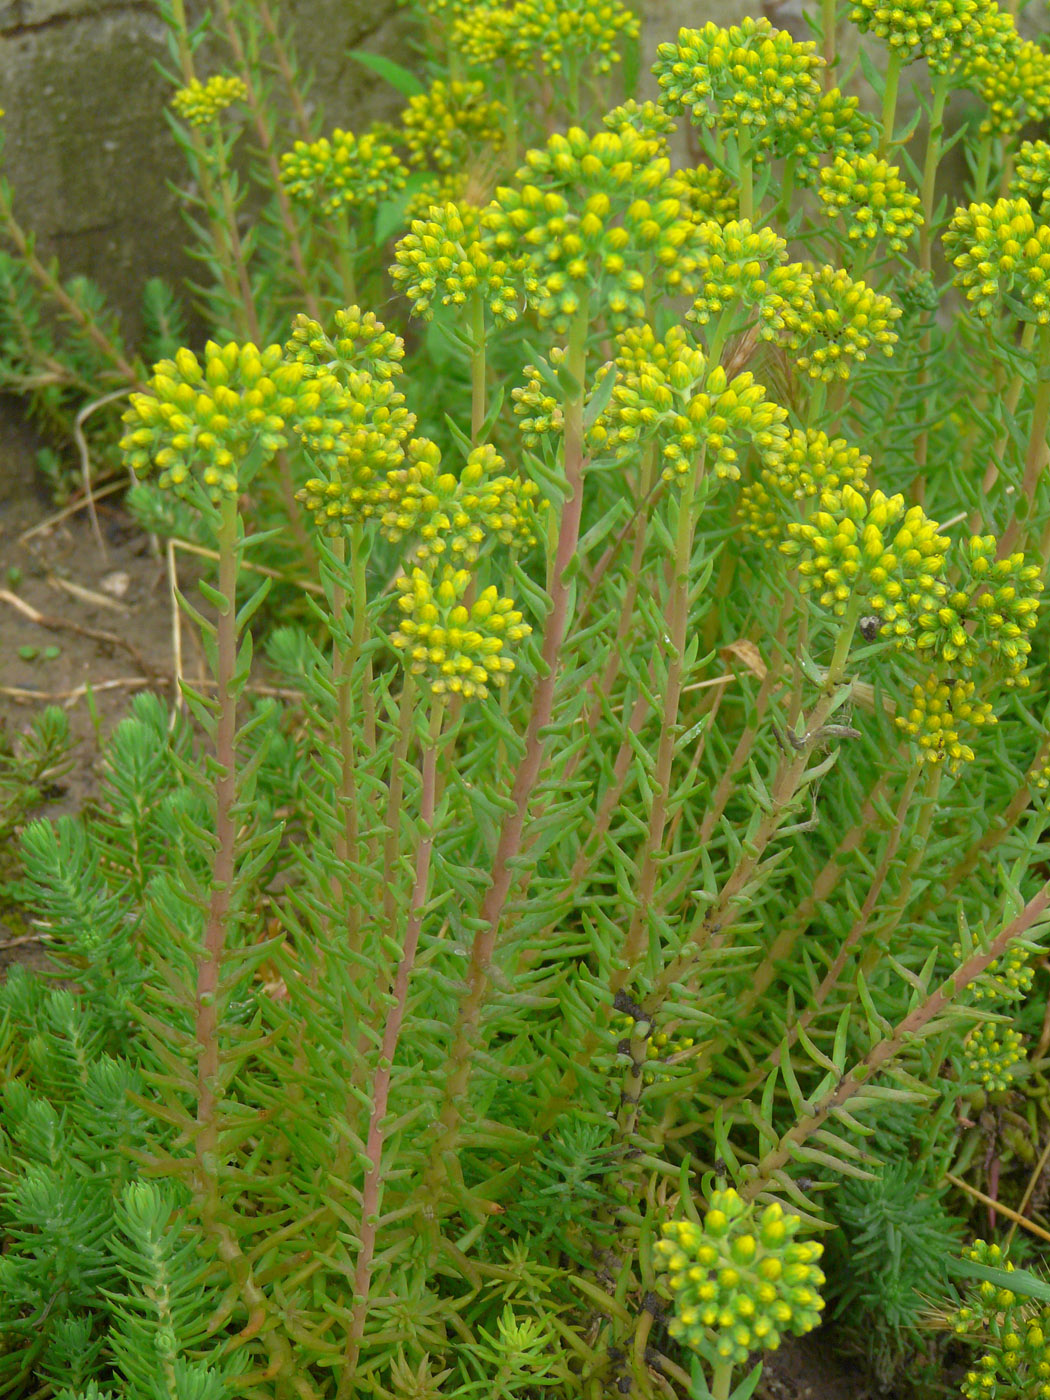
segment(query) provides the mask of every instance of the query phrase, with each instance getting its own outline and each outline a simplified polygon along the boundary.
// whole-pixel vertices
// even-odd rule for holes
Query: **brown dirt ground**
[[[169,695],[173,692],[172,606],[165,558],[118,506],[119,492],[96,503],[101,546],[83,507],[63,516],[53,506],[35,471],[34,453],[40,442],[35,431],[6,406],[0,406],[0,733],[14,739],[48,703],[65,708],[76,744],[74,766],[43,810],[48,816],[77,810],[95,790],[99,743],[126,712],[130,696],[148,686]],[[6,927],[0,914],[0,971],[15,960],[36,964],[43,956],[31,933]],[[184,627],[184,665],[194,674],[199,661]],[[20,649],[36,648],[36,658],[26,660]],[[60,649],[52,660],[42,655],[49,646]],[[187,560],[187,573],[194,573],[194,561]],[[96,717],[88,702],[89,685]]]

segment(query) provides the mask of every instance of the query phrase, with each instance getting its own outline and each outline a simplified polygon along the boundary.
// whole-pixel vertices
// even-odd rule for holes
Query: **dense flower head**
[[[994,57],[972,56],[966,66],[968,84],[977,91],[986,105],[986,113],[979,126],[980,136],[1014,136],[1032,121],[1045,120],[1050,113],[1050,54],[1034,41],[1020,40],[1015,31],[1013,44],[1004,55]]]
[[[1044,210],[1043,206],[1050,202],[1050,143],[1043,140],[1022,142],[1016,154],[1013,177],[1010,183],[1009,194],[1012,199],[1024,198],[1033,210],[1050,215],[1050,210]]]
[[[486,587],[469,607],[464,601],[474,577],[471,571],[445,564],[436,575],[414,566],[408,575],[398,578],[400,622],[391,639],[412,675],[425,676],[434,695],[454,694],[485,699],[490,684],[501,686],[516,665],[505,649],[524,639],[532,631],[510,598],[500,597],[495,586]]]
[[[698,224],[712,221],[723,224],[736,219],[739,211],[739,195],[735,184],[727,174],[716,166],[701,165],[696,167],[682,167],[673,171],[668,183],[668,189],[686,206]]]
[[[178,115],[194,127],[202,127],[212,122],[220,113],[236,103],[245,99],[247,95],[246,85],[241,78],[233,76],[213,75],[204,84],[197,78],[177,91],[172,100],[172,105]]]
[[[690,246],[696,241],[696,226],[687,206],[668,192],[669,159],[660,154],[662,138],[644,137],[627,125],[618,132],[603,130],[591,136],[577,127],[552,135],[544,148],[528,151],[515,187],[500,187],[495,202],[482,214],[483,227],[492,234],[503,257],[527,256],[533,280],[527,296],[540,317],[562,334],[597,287],[607,322],[614,331],[645,317],[647,288],[689,292],[695,266]]]
[[[808,283],[798,277],[792,284],[792,294],[778,310],[787,345],[795,352],[794,364],[811,378],[827,381],[848,379],[855,369],[871,352],[891,356],[898,337],[893,327],[902,312],[885,296],[872,290],[863,281],[851,279],[845,271],[827,265],[816,268],[811,264],[792,265],[797,273],[808,272]]]
[[[849,484],[861,492],[864,488],[871,459],[841,438],[830,440],[823,431],[812,429],[792,431],[778,460],[762,466],[757,477],[741,490],[739,513],[745,527],[770,548],[783,536],[787,521],[795,512],[798,503],[811,500]]]
[[[951,72],[968,51],[994,58],[1008,53],[1007,41],[996,19],[998,8],[991,0],[893,0],[854,0],[849,17],[863,32],[871,32],[886,42],[892,51],[906,64],[924,57],[935,73]]]
[[[991,705],[974,699],[975,685],[971,680],[948,681],[931,673],[923,683],[913,686],[909,710],[895,718],[896,726],[916,741],[920,761],[931,763],[945,763],[951,772],[956,772],[963,763],[973,762],[975,756],[972,748],[961,740],[960,731],[964,726],[980,726],[997,723]]]
[[[414,314],[430,319],[435,305],[463,305],[476,294],[480,294],[490,314],[501,324],[516,320],[528,278],[523,258],[510,259],[502,255],[493,236],[481,227],[479,212],[470,207],[450,203],[442,207],[432,206],[426,218],[412,220],[410,231],[395,246],[395,262],[390,270],[393,281],[409,296]]]
[[[1016,1396],[1031,1400],[1050,1400],[1050,1309],[1043,1308],[1038,1313],[1011,1317],[997,1322],[989,1328],[991,1335],[984,1340],[988,1348],[962,1380],[960,1388],[965,1400],[994,1400],[998,1397]]]
[[[380,529],[394,543],[407,536],[414,536],[413,561],[418,563],[445,554],[456,564],[475,562],[485,545],[493,541],[524,548],[536,542],[531,522],[538,505],[538,490],[535,484],[508,475],[504,459],[488,444],[472,449],[460,474],[441,470],[441,454],[437,444],[425,439],[414,439],[408,444],[405,464],[388,472],[381,494]]]
[[[665,138],[677,129],[677,124],[672,116],[658,103],[651,101],[639,103],[632,98],[605,114],[602,119],[604,125],[616,133],[625,127],[629,127],[648,139]]]
[[[831,218],[845,216],[848,239],[863,245],[869,245],[883,237],[892,251],[905,251],[907,241],[922,222],[919,196],[913,193],[900,178],[899,169],[874,155],[866,154],[849,159],[840,155],[820,172],[818,193]]]
[[[690,1220],[666,1222],[654,1249],[674,1303],[674,1316],[668,1327],[670,1334],[709,1359],[743,1365],[754,1350],[778,1348],[784,1333],[802,1334],[819,1325],[823,1302],[818,1291],[826,1281],[817,1263],[824,1249],[820,1243],[795,1239],[803,1221],[775,1202],[761,1208],[746,1202],[732,1188],[713,1192],[702,1227]]]
[[[953,279],[981,317],[993,317],[1006,295],[1023,303],[1029,319],[1041,325],[1050,324],[1050,226],[1037,222],[1027,198],[999,199],[994,205],[979,203],[957,209],[944,236],[945,249],[956,270]]]
[[[1036,758],[1027,774],[1027,781],[1039,792],[1045,792],[1050,789],[1050,759],[1044,755]]]
[[[567,352],[563,347],[553,346],[550,352],[548,364],[542,368],[533,364],[524,365],[525,384],[512,389],[511,395],[515,417],[525,446],[534,449],[562,433],[565,427],[562,400],[551,386],[551,375],[566,363]],[[585,442],[594,452],[600,451],[607,445],[607,415],[598,412],[585,430]],[[613,371],[613,365],[600,366],[591,379],[585,391],[585,418],[587,405],[599,394],[606,375]]]
[[[309,478],[297,495],[317,524],[334,537],[347,525],[376,515],[386,474],[398,466],[404,457],[403,443],[415,427],[415,419],[405,406],[405,398],[395,381],[402,372],[403,342],[372,315],[351,306],[335,312],[331,333],[303,314],[295,319],[286,355],[306,374],[305,389],[313,393],[307,409],[293,425],[305,452],[322,475]]]
[[[127,463],[140,478],[156,470],[161,488],[185,489],[192,471],[215,501],[238,491],[238,466],[257,445],[268,457],[290,444],[289,421],[296,424],[311,408],[316,392],[302,365],[286,362],[281,345],[271,345],[260,351],[254,344],[206,342],[203,365],[192,351],[181,347],[173,357],[156,363],[145,392],[132,394],[123,420],[128,428],[120,444]]]
[[[969,984],[968,991],[975,1001],[1002,1000],[1018,1001],[1023,999],[1031,987],[1034,976],[1029,950],[1020,943],[1013,943],[1003,955],[992,961],[977,980]],[[962,944],[957,943],[952,946],[952,956],[960,961],[963,956]]]
[[[711,220],[698,226],[698,239],[694,254],[699,289],[685,318],[701,324],[717,319],[728,307],[739,307],[757,319],[762,337],[771,339],[785,324],[785,314],[792,305],[807,304],[812,277],[796,263],[785,267],[787,244],[768,227],[753,228],[748,220],[735,220],[723,225]]]
[[[1025,1059],[1021,1035],[1011,1027],[986,1021],[974,1028],[963,1041],[963,1058],[968,1079],[989,1092],[1000,1092],[1006,1090],[1017,1076],[1017,1068]]]
[[[616,47],[624,41],[637,39],[640,29],[638,18],[619,0],[517,0],[509,5],[473,5],[465,7],[450,30],[450,45],[474,65],[491,68],[504,63],[519,71],[541,69],[552,74],[561,74],[568,64],[591,63],[598,73],[608,72],[621,57]]]
[[[660,88],[660,100],[670,113],[687,112],[695,124],[718,128],[722,135],[734,134],[759,139],[767,127],[784,129],[797,119],[801,110],[818,100],[821,90],[818,74],[823,65],[813,42],[798,42],[786,31],[775,29],[768,19],[748,18],[726,30],[710,22],[701,29],[681,29],[676,43],[659,44],[653,70]]]
[[[959,551],[960,575],[933,607],[918,611],[915,644],[919,653],[957,668],[974,669],[979,663],[1000,673],[1008,685],[1027,686],[1028,680],[1024,673],[1031,650],[1030,632],[1036,626],[1043,583],[1038,565],[1026,563],[1022,552],[996,559],[996,541],[992,536],[972,536]]]
[[[314,142],[296,141],[292,151],[282,154],[280,162],[280,177],[291,198],[304,203],[318,202],[323,213],[329,216],[344,208],[374,205],[391,194],[404,189],[408,173],[391,146],[374,132],[367,132],[359,137],[352,132],[336,129],[330,138],[323,137]]]
[[[488,70],[497,70],[504,65],[516,72],[527,71],[535,64],[535,56],[521,32],[516,5],[465,3],[449,27],[449,46],[472,66]]]
[[[796,179],[800,184],[810,185],[818,178],[823,159],[840,157],[851,160],[869,150],[877,140],[877,127],[873,119],[860,109],[859,100],[856,96],[846,96],[836,86],[802,107],[782,135],[779,146],[780,153],[796,161]]]
[[[819,509],[806,522],[789,521],[781,551],[797,560],[803,592],[821,589],[820,603],[841,617],[856,590],[863,590],[872,611],[884,621],[883,631],[905,649],[912,647],[916,613],[935,605],[946,591],[941,578],[950,541],[917,505],[906,510],[902,494],[889,497],[877,489],[869,496],[849,485],[822,494]]]
[[[738,479],[741,453],[753,447],[762,462],[778,462],[787,438],[786,410],[766,398],[765,388],[747,371],[730,378],[720,364],[711,365],[682,327],[672,328],[661,343],[648,326],[626,331],[618,340],[618,379],[601,425],[613,454],[621,456],[636,447],[653,441],[658,447],[663,478],[669,482],[694,471],[703,453],[706,469],[719,478]]]
[[[543,68],[552,74],[560,74],[569,63],[578,64],[581,59],[592,61],[598,73],[608,72],[620,58],[617,46],[628,40],[637,40],[640,33],[640,19],[620,0],[518,0],[513,9],[516,29],[521,41],[538,59]]]
[[[498,148],[503,143],[506,108],[503,103],[486,97],[486,84],[480,80],[446,82],[437,79],[426,92],[411,97],[401,116],[405,142],[415,165],[431,165],[444,172],[451,172],[462,167],[482,147]]]
[[[672,1057],[683,1059],[696,1042],[692,1037],[677,1036],[651,1028],[646,1038],[645,1059],[646,1067],[643,1072],[643,1080],[646,1085],[653,1084],[661,1070],[665,1070]],[[625,1015],[614,1022],[613,1028],[618,1038],[630,1038],[634,1032],[636,1022],[631,1016]]]
[[[305,363],[311,373],[321,370],[336,372],[364,371],[380,380],[390,379],[403,372],[404,344],[402,339],[383,325],[372,312],[362,312],[357,305],[336,310],[333,316],[333,329],[330,334],[316,321],[301,313],[294,318],[291,336],[285,347],[287,358]]]

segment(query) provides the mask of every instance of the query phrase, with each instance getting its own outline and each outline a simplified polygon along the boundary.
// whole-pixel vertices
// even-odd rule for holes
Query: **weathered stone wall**
[[[135,335],[140,289],[148,277],[159,274],[177,285],[193,270],[181,249],[187,235],[169,181],[184,182],[186,170],[163,114],[172,87],[156,70],[157,61],[168,63],[165,29],[151,0],[0,0],[0,104],[5,110],[5,173],[14,191],[19,221],[36,233],[41,253],[59,255],[64,273],[88,273],[102,285]],[[399,104],[399,98],[347,55],[363,46],[396,55],[405,20],[393,0],[274,0],[273,8],[294,35],[303,66],[316,74],[314,93],[333,125],[353,126]],[[214,71],[202,55],[201,75]]]

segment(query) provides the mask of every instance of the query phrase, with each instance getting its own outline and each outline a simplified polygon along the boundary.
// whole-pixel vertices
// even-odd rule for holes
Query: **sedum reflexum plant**
[[[838,55],[836,5],[824,3],[810,42],[761,21],[686,29],[656,50],[650,98],[634,92],[636,18],[625,5],[526,0],[501,8],[425,0],[404,21],[420,47],[419,72],[385,63],[406,102],[399,121],[330,129],[308,101],[289,39],[270,4],[223,0],[199,30],[171,0],[173,122],[189,164],[187,210],[211,337],[196,351],[168,332],[148,372],[33,252],[4,185],[0,205],[11,244],[5,340],[23,367],[59,355],[28,288],[51,298],[95,379],[69,354],[62,393],[126,392],[117,453],[138,480],[129,501],[144,526],[213,553],[217,569],[178,604],[199,635],[206,674],[181,678],[178,707],[141,695],[108,743],[98,798],[80,817],[24,823],[18,899],[45,932],[61,986],[16,972],[0,990],[0,1395],[135,1400],[670,1396],[747,1400],[767,1349],[818,1324],[824,1294],[871,1308],[893,1292],[892,1334],[913,1335],[923,1294],[920,1258],[880,1280],[878,1239],[904,1214],[918,1239],[957,1239],[973,1199],[1024,1220],[1044,1145],[1039,951],[1050,905],[1044,811],[1050,761],[1043,693],[1050,360],[1044,322],[1046,152],[1022,130],[1042,112],[1042,54],[994,4],[852,8],[849,19],[885,50],[877,117],[863,112]],[[996,1340],[966,1394],[1028,1394],[1042,1342],[1008,1343],[997,1313],[983,1318]],[[841,1214],[863,1237],[855,1281],[818,1267],[841,1176],[871,1188]],[[950,101],[974,97],[968,188],[952,190],[941,167]],[[920,159],[896,128],[901,75],[921,57],[930,69]],[[224,40],[229,71],[197,72],[208,26]],[[258,647],[282,677],[281,699],[256,697]],[[36,772],[62,739],[45,724]]]

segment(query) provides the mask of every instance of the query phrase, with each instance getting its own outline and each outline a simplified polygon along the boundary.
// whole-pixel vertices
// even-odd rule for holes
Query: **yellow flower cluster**
[[[291,336],[285,347],[288,358],[306,363],[311,373],[326,368],[334,372],[365,371],[379,380],[387,380],[402,372],[402,363],[405,353],[403,340],[384,326],[372,312],[362,312],[357,305],[336,310],[333,317],[334,330],[331,335],[316,321],[301,313],[294,318]]]
[[[662,138],[646,138],[628,126],[617,132],[605,130],[591,136],[578,127],[550,137],[545,148],[529,151],[516,188],[500,187],[495,202],[483,213],[482,222],[504,257],[528,256],[534,281],[528,296],[541,319],[563,334],[592,291],[598,289],[607,322],[616,331],[645,316],[647,290],[689,293],[695,265],[691,250],[698,233],[688,208],[668,191],[669,160],[660,153]]]
[[[736,219],[739,211],[739,199],[736,185],[727,174],[717,167],[703,165],[696,167],[685,167],[674,170],[670,178],[668,188],[689,210],[694,220],[699,224],[712,221],[723,224]]]
[[[625,127],[629,127],[644,137],[651,139],[666,138],[677,129],[677,124],[669,113],[656,102],[646,101],[640,104],[634,99],[630,99],[602,116],[603,124],[612,131],[619,132]]]
[[[722,365],[710,365],[682,327],[673,327],[661,344],[648,326],[625,333],[618,341],[619,377],[598,431],[607,435],[608,447],[618,456],[652,441],[658,445],[664,480],[678,479],[695,469],[703,453],[707,468],[718,478],[738,479],[740,451],[751,446],[765,464],[778,463],[787,438],[786,410],[766,399],[764,387],[748,371],[729,379]]]
[[[564,430],[564,418],[561,399],[554,390],[553,377],[566,360],[565,348],[555,346],[551,348],[549,364],[541,367],[528,363],[524,368],[525,384],[512,389],[513,410],[525,445],[533,450]],[[607,444],[607,419],[605,413],[598,413],[585,431],[585,440],[592,451],[601,451]],[[589,417],[587,407],[601,392],[601,386],[607,374],[614,371],[612,365],[600,366],[587,388],[585,399],[585,417]]]
[[[145,392],[132,394],[123,419],[127,429],[120,443],[127,465],[141,478],[157,470],[159,487],[185,491],[192,472],[215,501],[239,491],[238,468],[252,448],[260,449],[267,458],[289,444],[288,426],[310,413],[318,393],[300,364],[286,362],[282,346],[275,344],[260,350],[254,345],[206,343],[203,366],[192,351],[181,347],[173,358],[157,363]]]
[[[1029,990],[1033,981],[1034,973],[1029,961],[1029,950],[1016,942],[1000,957],[994,960],[976,982],[971,983],[968,989],[975,1001],[990,1000],[1021,1000]],[[962,945],[957,943],[952,946],[952,956],[961,961],[963,954]]]
[[[412,675],[425,676],[433,695],[457,694],[466,697],[487,698],[490,684],[501,686],[516,665],[505,648],[522,640],[532,631],[510,598],[500,597],[496,588],[489,586],[469,607],[464,601],[473,579],[470,571],[444,565],[436,578],[416,566],[409,575],[398,579],[400,622],[391,639]]]
[[[975,57],[967,65],[967,79],[984,101],[987,111],[978,128],[981,136],[1014,136],[1032,121],[1045,121],[1050,113],[1050,53],[1031,40],[1018,40],[1015,32],[1013,42],[1006,54],[993,58]]]
[[[909,239],[922,222],[919,197],[910,190],[900,178],[899,169],[873,155],[864,154],[849,159],[840,155],[820,172],[818,194],[833,219],[843,214],[847,220],[847,234],[851,241],[869,245],[882,236],[892,251],[903,252]]]
[[[949,73],[970,53],[994,61],[1008,52],[1002,26],[996,22],[998,7],[993,0],[892,0],[854,0],[849,17],[864,33],[870,32],[882,39],[905,64],[924,57],[935,73]]]
[[[947,254],[956,270],[953,280],[983,318],[992,318],[1007,294],[1021,301],[1032,319],[1041,325],[1050,324],[1050,226],[1037,222],[1027,199],[999,199],[994,205],[979,203],[957,209],[943,240]]]
[[[291,198],[304,203],[318,202],[323,214],[330,215],[342,209],[362,205],[370,206],[405,187],[408,173],[391,146],[371,131],[359,136],[337,128],[331,138],[323,137],[314,142],[296,141],[292,151],[282,154],[280,162],[280,178]]]
[[[605,73],[621,58],[616,45],[640,37],[640,20],[621,0],[518,0],[511,11],[518,43],[537,58],[546,71],[557,75],[563,72],[568,62],[578,66],[581,61],[593,61],[596,72]]]
[[[1017,1066],[1025,1060],[1021,1034],[1010,1027],[986,1021],[973,1029],[963,1042],[963,1056],[967,1075],[989,1093],[1006,1091],[1017,1076]]]
[[[480,80],[443,82],[439,80],[433,83],[428,91],[411,98],[401,117],[405,140],[412,162],[418,165],[429,164],[446,173],[459,170],[484,147],[497,148],[503,143],[506,108],[500,101],[487,99],[485,83]]]
[[[757,140],[768,127],[783,128],[796,121],[803,109],[814,104],[821,94],[818,72],[824,66],[813,42],[796,42],[788,32],[775,29],[768,19],[745,18],[740,25],[725,29],[709,22],[701,29],[681,29],[676,43],[659,44],[653,70],[661,91],[661,101],[670,113],[688,112],[695,123]]]
[[[552,74],[562,74],[570,59],[573,64],[592,63],[598,73],[608,72],[621,59],[616,44],[639,37],[639,19],[619,0],[518,0],[508,5],[477,4],[465,7],[450,32],[450,45],[473,65],[492,68],[505,64],[521,72],[539,69]]]
[[[430,319],[435,304],[462,305],[479,292],[492,316],[500,324],[516,320],[528,279],[524,259],[510,260],[502,255],[493,236],[480,227],[478,211],[451,203],[430,208],[428,218],[412,220],[410,231],[395,246],[395,262],[390,269],[392,280],[411,298],[413,314]]]
[[[1041,760],[1034,763],[1028,772],[1027,777],[1028,781],[1037,791],[1044,792],[1050,789],[1050,760]]]
[[[698,225],[699,241],[695,254],[696,276],[700,288],[685,318],[703,325],[721,316],[727,307],[738,306],[756,314],[762,338],[773,338],[785,325],[791,308],[798,310],[809,305],[812,279],[808,271],[797,264],[784,266],[788,245],[768,227],[753,228],[748,220],[739,220],[722,225],[712,220]],[[733,330],[743,330],[743,324],[736,323]]]
[[[1043,208],[1050,200],[1050,143],[1040,140],[1022,142],[1016,154],[1014,172],[1010,185],[1010,196],[1015,199],[1024,198],[1032,209],[1040,211],[1040,221],[1045,222],[1044,215],[1049,212]]]
[[[664,1032],[651,1031],[646,1040],[646,1064],[651,1067],[643,1071],[644,1084],[653,1084],[659,1071],[672,1057],[681,1056],[695,1045],[693,1037],[676,1037]],[[631,1016],[623,1016],[613,1027],[622,1036],[630,1037],[634,1031],[635,1021]]]
[[[807,103],[785,130],[782,153],[795,161],[797,182],[810,185],[818,178],[823,159],[832,156],[851,160],[865,152],[876,143],[877,129],[873,119],[860,110],[857,96],[846,96],[836,87],[821,95],[814,103]]]
[[[792,431],[778,462],[761,467],[758,478],[747,483],[741,490],[739,512],[744,527],[771,548],[783,534],[787,518],[792,514],[798,502],[810,500],[848,484],[860,491],[864,490],[871,459],[841,438],[829,440],[823,431],[809,429]]]
[[[887,498],[879,489],[867,496],[847,483],[839,490],[825,492],[820,499],[820,508],[808,521],[787,523],[787,538],[780,546],[782,552],[798,560],[803,592],[821,588],[820,602],[841,617],[856,589],[863,589],[873,612],[883,619],[885,632],[907,648],[918,613],[935,607],[945,588],[940,581],[950,540],[937,533],[937,524],[927,518],[918,505],[906,510],[902,494]]]
[[[195,78],[173,96],[172,105],[178,115],[192,126],[202,127],[212,122],[224,110],[247,97],[247,87],[241,78],[229,76],[214,75],[204,83]]]
[[[1023,1396],[1032,1400],[1050,1400],[1050,1310],[1044,1307],[1034,1312],[1028,1300],[1024,1299],[1023,1312],[1018,1307],[1019,1299],[1014,1290],[983,1282],[969,1289],[964,1304],[952,1315],[951,1324],[954,1333],[981,1342],[987,1350],[962,1380],[961,1391],[967,1400],[995,1400],[999,1396]],[[975,1263],[1009,1273],[1015,1270],[1000,1246],[977,1240],[964,1253],[965,1258]]]
[[[730,1189],[713,1192],[702,1227],[689,1220],[664,1223],[654,1250],[673,1300],[675,1315],[668,1328],[671,1335],[703,1355],[742,1366],[755,1349],[777,1349],[785,1332],[801,1335],[819,1325],[823,1302],[818,1291],[826,1281],[818,1265],[824,1247],[816,1242],[795,1240],[803,1221],[775,1202],[759,1209]]]
[[[797,292],[779,310],[789,347],[796,352],[795,365],[811,378],[827,381],[848,379],[858,365],[867,359],[869,352],[891,356],[898,338],[893,326],[902,313],[887,297],[872,290],[862,281],[851,279],[845,271],[827,266],[815,268],[810,264],[801,264],[798,269],[809,273],[808,287]]]
[[[996,559],[996,541],[992,535],[971,537],[961,549],[960,574],[950,593],[946,588],[934,605],[918,612],[915,645],[920,655],[972,670],[980,661],[1003,675],[1007,685],[1026,687],[1029,680],[1024,673],[1031,650],[1030,632],[1036,626],[1043,583],[1038,565],[1026,563],[1022,552]]]
[[[308,383],[318,391],[315,407],[294,424],[302,445],[324,476],[310,478],[297,495],[317,524],[334,537],[347,525],[373,516],[378,512],[387,473],[399,466],[404,456],[403,443],[416,425],[394,380],[402,373],[403,343],[370,314],[353,307],[335,313],[333,334],[303,315],[297,318],[286,349],[289,357],[310,377]]]
[[[957,772],[961,765],[973,761],[975,756],[972,748],[961,741],[960,728],[965,725],[976,726],[993,725],[997,722],[989,703],[974,700],[974,682],[967,680],[946,681],[930,674],[923,684],[913,686],[910,711],[895,717],[895,725],[917,741],[920,761],[934,763],[945,762],[950,772]]]
[[[441,452],[434,442],[416,438],[407,445],[407,464],[389,472],[381,496],[380,529],[394,543],[411,534],[417,538],[412,561],[419,563],[448,553],[456,565],[476,561],[485,543],[497,540],[507,546],[526,547],[536,542],[530,524],[539,504],[536,484],[507,475],[505,461],[490,444],[472,450],[460,475],[441,471]]]

